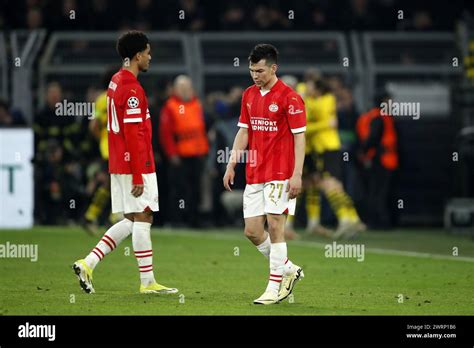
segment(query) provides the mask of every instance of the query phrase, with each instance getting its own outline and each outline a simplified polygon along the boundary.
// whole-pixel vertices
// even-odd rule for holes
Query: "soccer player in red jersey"
[[[138,263],[141,283],[140,293],[177,293],[178,289],[166,287],[157,283],[154,278],[152,258],[152,246],[150,231],[153,220],[153,211],[159,211],[158,190],[151,139],[152,135],[152,127],[146,93],[137,79],[138,73],[148,71],[151,58],[149,40],[143,32],[131,31],[122,35],[117,41],[117,50],[123,61],[123,66],[111,79],[107,92],[107,121],[109,153],[109,170],[111,177],[111,196],[113,213],[123,212],[125,218],[111,227],[87,257],[74,263],[73,268],[85,293],[93,293],[92,272],[97,264],[131,234],[134,253]]]
[[[296,282],[304,276],[302,269],[288,259],[284,231],[287,214],[294,215],[297,195],[301,192],[305,144],[306,114],[303,100],[295,91],[276,77],[278,52],[276,48],[268,44],[258,44],[251,52],[249,58],[249,71],[255,84],[246,89],[242,97],[241,112],[238,125],[240,128],[235,138],[229,162],[223,178],[224,187],[230,191],[235,175],[234,167],[246,149],[255,160],[246,164],[246,186],[243,199],[243,211],[245,223],[245,235],[270,262],[270,273],[268,285],[264,293],[253,302],[257,304],[270,304],[277,303],[290,295]],[[263,229],[266,221],[268,226],[268,233]]]

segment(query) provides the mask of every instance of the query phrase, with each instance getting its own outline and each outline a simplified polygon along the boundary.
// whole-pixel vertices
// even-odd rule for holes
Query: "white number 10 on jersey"
[[[114,100],[108,96],[107,96],[106,100],[107,104],[107,131],[110,131],[111,128],[114,133],[118,133],[120,130],[120,128],[117,116],[116,109],[114,104]]]

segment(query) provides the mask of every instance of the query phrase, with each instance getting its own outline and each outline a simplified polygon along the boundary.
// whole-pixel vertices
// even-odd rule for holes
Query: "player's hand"
[[[302,187],[302,179],[300,175],[294,175],[290,178],[286,191],[289,192],[289,199],[291,199],[295,198],[301,193]]]
[[[136,184],[132,185],[132,189],[131,193],[134,197],[138,197],[142,195],[144,191],[144,185],[142,184],[134,185]]]
[[[234,183],[235,172],[233,168],[227,167],[226,171],[223,178],[223,184],[226,190],[228,191],[232,191],[230,185],[233,185]]]

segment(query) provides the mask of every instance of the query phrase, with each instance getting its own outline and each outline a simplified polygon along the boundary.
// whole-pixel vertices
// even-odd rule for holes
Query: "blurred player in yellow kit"
[[[94,180],[89,181],[89,186],[95,186],[95,191],[91,201],[85,213],[83,227],[90,233],[94,235],[98,235],[98,221],[101,215],[104,213],[105,209],[109,209],[110,197],[110,177],[107,168],[107,162],[109,157],[108,146],[107,117],[107,91],[108,85],[112,77],[119,68],[114,67],[107,69],[102,78],[101,85],[102,91],[95,101],[95,116],[90,122],[89,129],[99,143],[101,159],[99,166],[94,176]],[[110,214],[109,218],[109,222],[113,224],[123,218],[120,214]]]
[[[341,145],[337,129],[336,98],[329,90],[325,82],[320,78],[309,78],[304,85],[299,85],[299,90],[303,91],[307,117],[305,173],[306,207],[308,221],[307,226],[307,232],[334,238],[350,238],[366,228],[360,220],[351,198],[346,193],[341,182],[342,177],[341,168],[342,156],[340,152]],[[338,220],[338,228],[334,233],[321,225],[320,220],[320,192],[325,194]],[[293,222],[294,216],[287,223],[286,229],[288,237],[294,237]]]

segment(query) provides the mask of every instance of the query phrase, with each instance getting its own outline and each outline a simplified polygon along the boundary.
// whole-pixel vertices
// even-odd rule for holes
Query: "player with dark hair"
[[[106,97],[109,158],[109,171],[111,175],[111,197],[113,213],[123,212],[125,218],[108,229],[104,236],[86,258],[75,262],[73,268],[85,293],[93,293],[92,272],[97,264],[131,234],[134,252],[137,259],[141,282],[140,293],[177,293],[178,289],[166,287],[157,283],[154,278],[152,258],[152,246],[150,231],[153,220],[153,212],[159,210],[158,201],[158,191],[151,137],[152,137],[152,128],[147,99],[144,90],[137,79],[138,73],[148,71],[151,58],[150,47],[147,36],[140,31],[130,31],[120,37],[117,44],[117,50],[123,61],[123,66],[112,78],[109,84]]]
[[[246,89],[242,97],[240,118],[238,124],[240,128],[235,138],[232,152],[223,181],[224,187],[230,191],[234,181],[235,173],[234,169],[241,153],[246,149],[255,153],[256,161],[252,163],[248,162],[246,169],[246,186],[243,199],[243,211],[245,222],[245,235],[270,262],[270,275],[266,290],[260,297],[254,300],[254,304],[275,304],[288,297],[291,293],[296,282],[304,276],[302,269],[288,260],[284,231],[287,214],[294,215],[297,195],[301,192],[303,166],[305,151],[305,140],[306,118],[304,102],[296,92],[276,77],[278,52],[271,44],[258,44],[251,52],[249,58],[249,70],[255,84]],[[268,226],[268,233],[263,229],[266,221]]]

